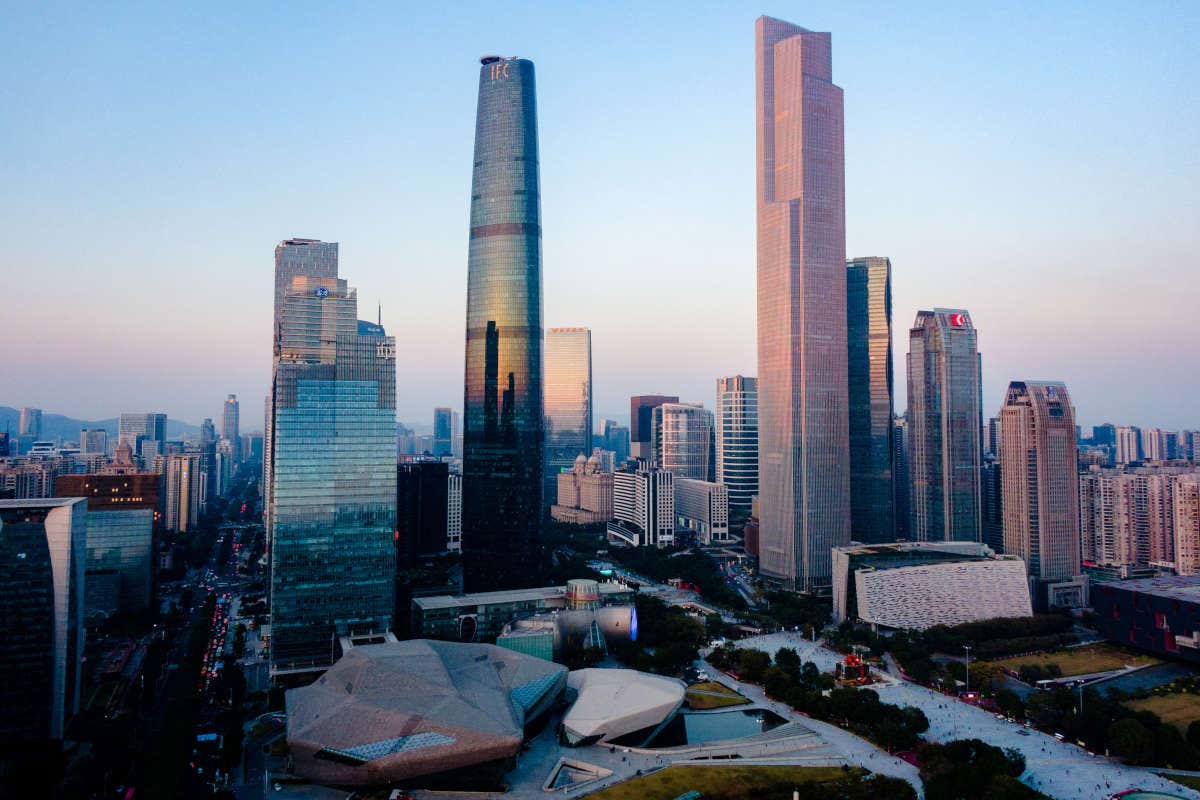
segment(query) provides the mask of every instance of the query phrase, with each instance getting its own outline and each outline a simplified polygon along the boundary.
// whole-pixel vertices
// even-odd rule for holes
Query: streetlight
[[[969,679],[969,674],[970,654],[972,647],[971,645],[963,645],[963,647],[966,652],[966,668],[965,672],[966,682],[966,691],[968,694],[970,690]]]

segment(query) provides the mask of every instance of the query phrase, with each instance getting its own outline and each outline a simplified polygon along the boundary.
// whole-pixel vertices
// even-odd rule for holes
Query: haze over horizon
[[[430,420],[434,405],[461,406],[470,170],[479,54],[527,56],[537,65],[543,203],[545,326],[583,325],[593,329],[596,416],[627,421],[628,395],[660,392],[711,405],[718,375],[755,374],[754,108],[753,21],[762,12],[833,34],[834,81],[845,90],[848,256],[888,255],[893,261],[896,412],[904,411],[906,334],[918,308],[967,307],[979,331],[986,415],[995,414],[1009,379],[1065,380],[1084,426],[1105,422],[1177,429],[1199,427],[1200,349],[1195,343],[1200,243],[1200,110],[1194,100],[1200,62],[1191,34],[1200,22],[1200,5],[1163,3],[1146,19],[1133,7],[1068,3],[991,9],[820,3],[800,9],[746,4],[556,7],[518,14],[481,4],[455,9],[296,6],[284,17],[270,9],[20,7],[9,11],[12,35],[0,63],[9,79],[0,108],[2,277],[6,352],[0,404],[101,420],[125,411],[160,410],[193,424],[219,414],[226,392],[240,396],[244,431],[261,427],[261,402],[269,381],[272,255],[275,242],[295,235],[340,242],[342,276],[359,289],[360,318],[375,319],[377,299],[397,347],[397,416],[410,423]]]

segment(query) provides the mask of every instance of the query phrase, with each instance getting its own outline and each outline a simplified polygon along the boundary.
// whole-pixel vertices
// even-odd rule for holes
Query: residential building
[[[914,540],[921,541],[981,541],[980,434],[981,417],[980,360],[975,329],[968,311],[938,308],[931,311],[919,311],[911,331],[908,359],[909,486]]]
[[[895,541],[893,457],[893,404],[891,265],[888,258],[871,257],[849,260],[846,265],[847,307],[847,367],[848,371],[851,534],[855,541],[867,543]]]
[[[682,403],[665,403],[653,409],[654,451],[654,465],[679,477],[711,481],[715,479],[715,447],[713,421],[713,414],[700,404]]]
[[[539,540],[543,506],[544,419],[543,396],[540,187],[534,63],[526,59],[489,56],[480,61],[468,261],[464,412],[463,476],[463,578],[465,591],[512,589],[540,584]]]
[[[544,502],[547,506],[555,505],[559,473],[570,472],[577,456],[590,454],[591,450],[593,419],[591,330],[584,327],[550,328],[546,330],[544,348],[545,471]]]
[[[756,20],[757,238],[757,328],[759,427],[760,573],[804,592],[825,591],[831,584],[830,548],[850,542],[850,488],[846,311],[844,134],[843,90],[832,82],[831,36],[765,16]]]
[[[1178,476],[1172,487],[1172,505],[1175,572],[1180,575],[1191,575],[1200,574],[1200,471]]]
[[[447,551],[461,553],[462,547],[462,475],[457,473],[448,474],[447,508]]]
[[[729,526],[729,488],[724,484],[693,479],[676,477],[674,481],[675,497],[676,531],[692,533],[700,544],[707,545],[731,541]]]
[[[676,403],[680,401],[677,396],[657,395],[642,395],[631,397],[629,458],[651,460],[654,456],[654,438],[653,415],[654,409],[665,403]]]
[[[672,473],[650,466],[642,459],[613,473],[613,520],[607,525],[607,537],[610,542],[620,545],[666,547],[674,545],[675,513],[674,478]]]
[[[1119,464],[1127,464],[1141,461],[1143,457],[1142,437],[1140,428],[1133,426],[1117,426],[1116,431],[1116,450],[1115,461]]]
[[[165,494],[164,513],[164,526],[167,531],[187,532],[194,530],[198,524],[203,500],[207,487],[202,484],[202,457],[200,453],[177,453],[165,457],[164,480]]]
[[[736,375],[717,379],[716,412],[716,482],[728,487],[730,516],[743,520],[749,516],[752,498],[758,494],[759,451],[757,382],[755,378]]]

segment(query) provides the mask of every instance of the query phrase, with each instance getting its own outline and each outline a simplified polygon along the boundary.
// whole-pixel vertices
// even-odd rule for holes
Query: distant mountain
[[[118,418],[112,418],[92,421],[76,419],[43,411],[42,420],[42,438],[50,440],[60,438],[65,441],[77,441],[81,428],[105,429],[114,440],[118,433]],[[20,410],[0,405],[0,431],[7,429],[14,438],[19,430]],[[178,439],[190,435],[198,434],[199,428],[184,422],[168,418],[166,428],[167,439]]]

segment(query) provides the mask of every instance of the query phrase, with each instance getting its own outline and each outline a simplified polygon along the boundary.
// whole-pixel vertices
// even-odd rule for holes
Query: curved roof
[[[678,680],[626,669],[592,669],[573,670],[568,677],[568,687],[577,692],[577,697],[563,719],[563,727],[567,740],[574,743],[582,740],[609,741],[629,733],[656,726],[670,718],[684,701],[685,685]]]
[[[513,755],[520,747],[525,723],[547,709],[566,684],[566,668],[548,661],[490,645],[418,640],[354,647],[314,684],[286,692],[287,736],[297,773],[319,782],[341,785],[370,785],[449,770]]]

